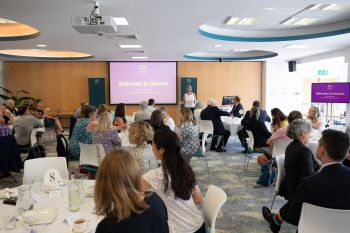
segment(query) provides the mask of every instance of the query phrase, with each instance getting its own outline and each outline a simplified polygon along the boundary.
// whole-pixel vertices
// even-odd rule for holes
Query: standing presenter
[[[194,111],[195,105],[197,101],[196,98],[196,94],[192,92],[192,87],[191,85],[187,85],[186,92],[183,97],[184,107],[187,108],[191,109],[192,113],[194,113]]]

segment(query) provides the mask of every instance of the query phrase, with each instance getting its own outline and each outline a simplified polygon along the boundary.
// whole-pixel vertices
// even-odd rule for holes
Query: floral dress
[[[191,159],[192,155],[196,152],[199,147],[199,136],[198,138],[199,133],[199,129],[197,125],[193,125],[193,123],[191,122],[184,122],[180,127],[179,132],[183,137],[182,141],[181,142],[181,153],[188,162]]]
[[[74,127],[72,135],[68,143],[68,158],[70,161],[73,160],[79,160],[80,156],[80,148],[79,143],[88,144],[92,144],[91,133],[85,130],[90,121],[88,118],[82,118],[77,121]]]
[[[131,150],[131,154],[135,157],[139,165],[141,171],[141,175],[142,175],[155,168],[159,167],[159,163],[156,159],[154,155],[152,150],[152,146],[149,144],[142,144],[137,146]]]

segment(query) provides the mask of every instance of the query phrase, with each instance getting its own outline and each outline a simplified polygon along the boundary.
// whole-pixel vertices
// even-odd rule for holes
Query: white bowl
[[[23,221],[27,223],[32,223],[38,220],[38,214],[37,212],[33,210],[28,210],[30,211],[23,212],[22,215]]]

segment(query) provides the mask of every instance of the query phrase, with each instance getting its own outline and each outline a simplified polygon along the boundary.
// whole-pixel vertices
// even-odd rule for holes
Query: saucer
[[[89,233],[94,231],[94,227],[92,223],[91,222],[87,222],[87,227],[85,231],[79,232],[80,233]],[[78,233],[74,231],[73,232],[72,226],[69,226],[68,232],[66,233]]]
[[[69,179],[62,179],[60,184],[58,185],[63,186],[69,184]]]

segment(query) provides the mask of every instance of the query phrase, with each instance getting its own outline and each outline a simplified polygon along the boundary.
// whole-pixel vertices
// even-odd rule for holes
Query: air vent
[[[124,51],[124,53],[128,53],[137,54],[142,54],[145,52],[142,50],[139,50],[135,51]]]
[[[136,36],[134,35],[105,35],[109,38],[113,40],[138,40]]]

